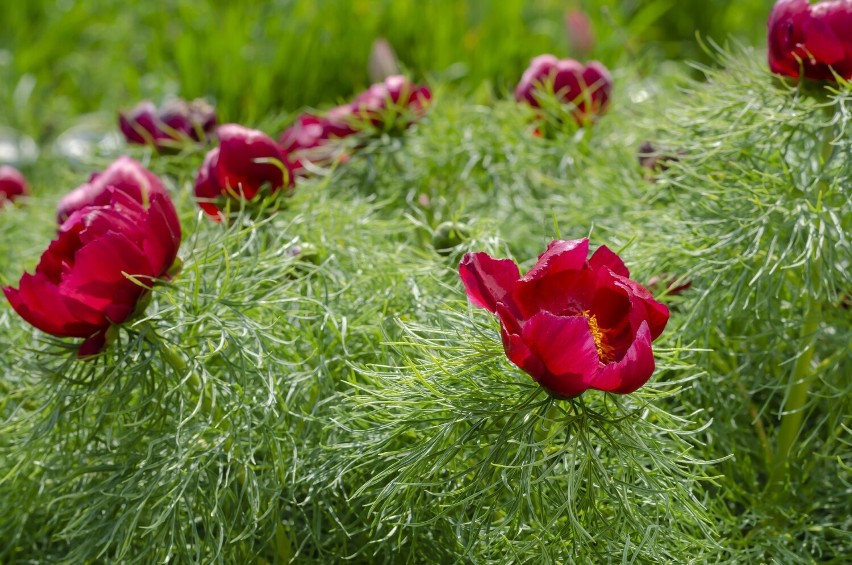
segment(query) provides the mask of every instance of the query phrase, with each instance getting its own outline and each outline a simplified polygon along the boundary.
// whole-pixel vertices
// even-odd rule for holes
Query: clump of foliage
[[[852,551],[848,502],[851,326],[843,302],[852,290],[850,234],[848,86],[814,92],[774,80],[752,50],[728,56],[699,83],[678,72],[647,79],[620,70],[611,111],[592,127],[555,123],[550,137],[533,136],[532,111],[507,100],[472,101],[437,88],[432,112],[411,130],[362,142],[348,162],[298,184],[293,197],[218,225],[201,216],[189,195],[202,150],[167,156],[140,147],[128,150],[168,182],[185,230],[181,276],[154,289],[146,317],[127,325],[102,357],[81,363],[68,343],[25,328],[9,307],[0,305],[0,505],[0,558],[11,563],[37,558],[60,562],[324,562],[347,558],[357,562],[570,562],[839,561]],[[654,290],[673,309],[669,327],[655,344],[658,368],[650,383],[631,396],[590,391],[572,400],[554,400],[504,357],[497,321],[467,303],[456,269],[462,252],[473,249],[530,262],[550,239],[586,237],[619,251],[636,280],[692,281],[682,293]],[[27,204],[2,211],[0,281],[7,285],[33,264],[54,230],[55,201],[90,170],[101,169],[119,150],[104,145],[76,169],[55,153],[31,176],[35,195]],[[647,138],[679,156],[651,180],[636,161],[636,150]],[[446,222],[465,226],[454,246],[435,249],[432,240]],[[286,120],[274,115],[259,127],[272,132]]]

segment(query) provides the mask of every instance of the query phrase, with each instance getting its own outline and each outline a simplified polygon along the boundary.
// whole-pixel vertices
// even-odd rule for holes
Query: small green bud
[[[432,240],[432,244],[435,250],[440,254],[445,256],[451,254],[452,250],[466,240],[470,234],[467,226],[460,223],[447,221],[441,224],[435,229]]]

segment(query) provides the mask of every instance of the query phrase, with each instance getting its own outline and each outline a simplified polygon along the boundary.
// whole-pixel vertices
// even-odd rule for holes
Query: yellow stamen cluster
[[[605,338],[606,330],[601,329],[595,316],[586,310],[582,313],[588,319],[589,328],[595,342],[595,345],[601,362],[605,364],[613,360],[614,356],[614,351],[612,347],[605,342]]]

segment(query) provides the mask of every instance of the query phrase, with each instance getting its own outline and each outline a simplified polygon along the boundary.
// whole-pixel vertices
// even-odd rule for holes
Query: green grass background
[[[224,121],[253,121],[272,112],[292,112],[303,106],[324,106],[343,100],[368,85],[367,58],[374,38],[388,37],[403,64],[419,79],[428,78],[471,92],[485,84],[502,93],[512,88],[531,57],[544,52],[571,55],[562,18],[567,9],[582,9],[590,16],[598,40],[592,56],[611,66],[626,64],[650,73],[662,58],[708,60],[695,40],[697,33],[723,43],[733,36],[753,45],[762,42],[768,1],[583,0],[509,0],[401,2],[393,0],[284,0],[233,2],[210,0],[165,0],[154,2],[36,0],[24,2],[4,2],[0,8],[0,75],[3,82],[0,123],[21,127],[37,138],[50,133],[76,114],[127,107],[144,97],[158,100],[169,93],[189,97],[206,96],[215,102]]]

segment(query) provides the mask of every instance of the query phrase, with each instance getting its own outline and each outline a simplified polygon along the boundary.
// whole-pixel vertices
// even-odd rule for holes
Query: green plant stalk
[[[810,369],[815,351],[815,336],[822,319],[822,304],[820,296],[812,292],[808,294],[805,319],[802,328],[800,340],[803,350],[794,365],[790,378],[790,387],[785,404],[774,456],[772,460],[768,488],[773,489],[777,495],[783,491],[780,487],[784,479],[791,452],[799,435],[804,416],[804,408],[807,402],[810,386],[816,374]],[[825,171],[834,153],[834,134],[833,119],[835,110],[833,106],[828,106],[823,109],[830,121],[824,132],[819,158],[819,164]],[[819,259],[817,258],[812,266],[811,281],[819,281]]]
[[[784,478],[791,451],[799,434],[804,417],[804,406],[807,404],[809,389],[814,376],[810,368],[815,351],[814,335],[818,330],[821,320],[821,303],[819,297],[811,295],[808,299],[807,311],[801,334],[801,339],[804,349],[794,365],[790,378],[790,388],[784,408],[784,412],[778,436],[775,455],[772,459],[770,477],[768,484],[770,489],[780,485]],[[780,493],[783,489],[775,489],[776,494]]]
[[[213,401],[212,386],[210,382],[202,382],[196,371],[190,370],[188,376],[188,383],[192,389],[201,400],[202,408],[205,414],[211,417],[215,426],[218,428],[220,423],[224,421],[223,415],[219,406],[214,406]],[[187,364],[185,360],[175,348],[165,342],[161,342],[158,346],[166,363],[172,367],[179,376],[187,372]]]

